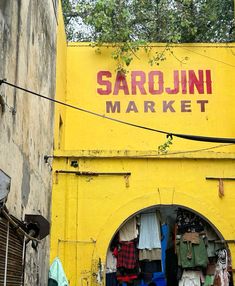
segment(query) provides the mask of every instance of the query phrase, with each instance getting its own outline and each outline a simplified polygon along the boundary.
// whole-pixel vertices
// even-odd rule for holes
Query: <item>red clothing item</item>
[[[117,280],[123,282],[130,282],[135,279],[137,279],[138,276],[133,274],[129,275],[123,276],[117,276]]]
[[[118,247],[115,247],[112,253],[114,257],[115,255],[116,259],[118,255]]]
[[[137,253],[136,249],[135,244],[132,240],[131,242],[120,242],[121,248],[118,252],[117,261],[117,268],[122,267],[126,268],[127,269],[134,269],[137,265]]]

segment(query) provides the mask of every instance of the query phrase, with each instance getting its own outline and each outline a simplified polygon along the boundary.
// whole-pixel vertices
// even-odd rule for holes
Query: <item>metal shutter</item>
[[[23,259],[24,245],[23,237],[20,238],[15,229],[11,227],[6,219],[0,216],[0,286],[23,286],[24,268],[24,263]]]

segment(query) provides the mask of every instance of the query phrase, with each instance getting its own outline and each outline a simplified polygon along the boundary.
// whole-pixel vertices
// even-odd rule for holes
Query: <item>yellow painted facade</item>
[[[181,206],[192,210],[210,222],[225,240],[235,240],[235,180],[234,171],[235,149],[234,145],[193,141],[174,137],[173,142],[167,154],[158,154],[158,146],[166,142],[166,135],[112,121],[102,117],[104,115],[115,119],[172,133],[176,133],[231,138],[235,138],[235,102],[234,98],[235,56],[235,44],[188,44],[171,47],[173,53],[166,53],[166,60],[159,65],[151,67],[144,52],[139,52],[138,56],[141,60],[135,58],[126,77],[126,82],[116,83],[116,94],[114,94],[116,77],[115,64],[111,59],[112,47],[103,48],[101,54],[95,53],[95,49],[86,44],[66,44],[63,27],[59,25],[58,38],[57,83],[57,99],[86,110],[100,114],[101,118],[89,113],[57,105],[55,132],[55,145],[53,169],[52,219],[51,242],[51,260],[58,256],[62,262],[71,286],[96,285],[99,273],[103,276],[100,283],[105,285],[104,273],[107,250],[112,237],[127,219],[142,210],[157,206]],[[199,92],[199,87],[182,86],[184,73],[189,78],[190,69],[198,79],[201,70],[203,77],[203,86]],[[175,88],[174,72],[179,75],[179,89],[173,94],[166,92]],[[233,265],[235,269],[235,244],[231,241],[228,245],[231,252]],[[218,195],[219,178],[224,179],[224,197]],[[152,53],[164,51],[164,45],[153,45]],[[113,102],[120,102],[120,112],[112,112]],[[163,81],[159,84],[159,75],[151,72],[160,70]],[[206,71],[210,71],[211,82],[206,76]],[[111,87],[110,94],[98,94],[104,92],[108,92]],[[142,71],[141,75],[132,71]],[[156,80],[153,86],[152,78]],[[100,71],[102,76],[98,79]],[[143,80],[142,84],[136,83]]]

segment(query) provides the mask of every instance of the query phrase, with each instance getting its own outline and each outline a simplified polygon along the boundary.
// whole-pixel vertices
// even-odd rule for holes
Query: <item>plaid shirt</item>
[[[137,251],[135,245],[136,244],[132,241],[128,242],[120,242],[121,248],[118,252],[117,259],[117,267],[123,267],[127,269],[134,269],[137,265]]]

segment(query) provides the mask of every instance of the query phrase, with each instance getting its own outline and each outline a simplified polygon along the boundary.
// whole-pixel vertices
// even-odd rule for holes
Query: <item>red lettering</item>
[[[120,72],[118,72],[116,78],[114,89],[113,95],[118,95],[119,91],[122,90],[123,90],[125,95],[129,95],[129,91],[127,83],[125,74]]]
[[[138,94],[137,93],[137,86],[139,89],[140,93],[144,95],[147,94],[145,89],[144,86],[144,85],[146,81],[146,76],[144,72],[142,71],[133,71],[131,74],[132,93],[134,95]],[[140,77],[139,81],[138,79],[137,81],[137,77]]]
[[[168,94],[177,94],[179,91],[179,73],[178,71],[174,71],[174,87],[173,89],[169,88],[169,87],[165,89]]]
[[[99,86],[97,88],[97,93],[101,95],[117,95],[121,94],[128,95],[134,95],[138,94],[143,95],[156,95],[165,93],[166,94],[179,94],[180,91],[182,95],[187,94],[212,94],[212,87],[211,70],[173,70],[173,82],[172,86],[166,84],[164,88],[164,72],[156,70],[151,71],[147,74],[143,71],[131,71],[131,86],[127,85],[129,84],[127,80],[126,75],[120,72],[116,74],[115,82],[116,83],[112,84],[112,73],[109,71],[99,71],[97,74],[97,82]]]
[[[112,75],[111,72],[107,71],[99,71],[97,74],[97,83],[101,85],[106,86],[106,89],[98,88],[97,89],[98,94],[103,95],[107,95],[111,93],[112,89],[112,85],[110,81],[108,80],[103,80],[103,76],[108,77],[106,78],[111,78]]]
[[[207,94],[212,94],[212,85],[211,76],[211,72],[210,70],[206,70],[206,84]]]
[[[198,79],[196,76],[195,72],[193,70],[189,70],[189,92],[190,94],[194,94],[194,89],[195,85],[199,94],[203,94],[204,92],[204,87],[203,74],[203,70],[199,70],[198,73]]]
[[[184,70],[182,71],[181,72],[181,80],[182,94],[186,94],[187,92],[187,78],[186,71]]]
[[[149,90],[150,94],[154,95],[157,94],[162,94],[163,92],[163,73],[160,71],[151,71],[149,74]],[[154,77],[157,76],[158,78],[158,89],[155,89],[155,82]]]

